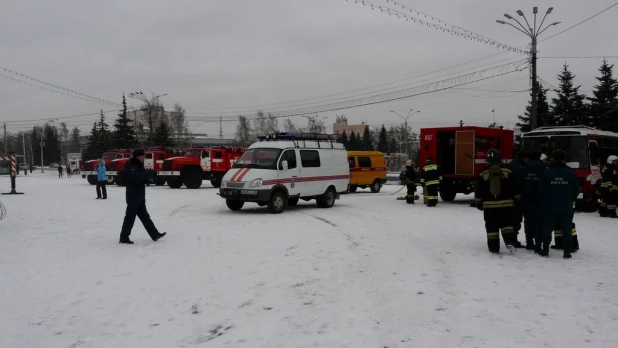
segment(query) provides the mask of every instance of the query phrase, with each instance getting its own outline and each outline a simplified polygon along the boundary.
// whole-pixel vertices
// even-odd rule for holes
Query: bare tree
[[[61,133],[60,142],[60,147],[62,159],[63,160],[60,161],[64,163],[67,158],[67,149],[66,142],[68,141],[69,135],[69,131],[65,122],[61,122],[60,127],[60,135]]]
[[[292,133],[297,133],[298,131],[298,130],[293,122],[288,118],[286,118],[283,126],[285,132]]]
[[[263,135],[267,134],[268,122],[266,116],[262,111],[258,111],[256,117],[253,121],[254,126],[253,127],[256,136],[257,135]]]
[[[271,114],[273,113],[269,113],[267,119],[266,123],[265,134],[274,134],[279,132],[278,121],[278,119]]]
[[[181,135],[188,133],[188,126],[185,117],[186,111],[179,103],[175,103],[171,115],[170,125],[171,125],[173,132],[175,132],[177,136],[176,144],[181,144]]]
[[[252,131],[251,126],[249,122],[245,116],[239,116],[239,122],[237,126],[237,130],[235,136],[235,143],[239,146],[245,147],[249,146],[252,142]]]
[[[318,115],[316,115],[312,117],[308,117],[308,123],[307,132],[310,133],[318,134],[325,133],[326,131],[326,127],[322,119],[318,120]]]

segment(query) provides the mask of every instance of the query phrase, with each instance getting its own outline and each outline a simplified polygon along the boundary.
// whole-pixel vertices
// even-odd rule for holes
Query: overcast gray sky
[[[73,0],[7,1],[0,3],[0,66],[95,97],[120,102],[122,94],[142,90],[146,95],[168,93],[162,100],[170,109],[176,101],[187,109],[193,130],[218,136],[218,123],[197,123],[218,115],[226,116],[263,110],[292,108],[296,105],[318,102],[391,88],[452,74],[457,75],[526,57],[384,14],[349,0],[156,0],[93,1]],[[337,115],[345,114],[351,124],[365,121],[371,125],[394,125],[403,121],[389,109],[404,114],[411,108],[422,111],[408,121],[414,129],[455,124],[462,118],[467,124],[488,124],[492,122],[492,108],[499,124],[513,126],[517,115],[522,113],[529,97],[527,93],[491,92],[467,89],[449,91],[364,107],[323,113],[331,124]],[[523,47],[529,40],[515,29],[495,23],[506,12],[516,16],[515,10],[521,9],[531,18],[533,6],[539,6],[542,14],[551,6],[556,7],[547,22],[561,21],[560,26],[549,29],[543,37],[554,34],[613,4],[615,0],[506,1],[502,0],[400,0],[404,5],[510,45]],[[0,78],[0,122],[33,119],[46,119],[114,109],[110,107],[71,98]],[[618,6],[586,23],[539,45],[540,56],[618,56]],[[585,92],[592,89],[601,59],[540,59],[539,77],[555,85],[563,63],[567,61]],[[524,71],[469,85],[465,88],[511,91],[528,89],[528,72]],[[96,116],[65,119],[87,132]],[[340,93],[383,84],[432,72],[436,73],[402,82],[345,94]],[[10,132],[32,127],[36,122],[7,124]],[[223,134],[232,137],[236,123],[224,123]],[[489,58],[448,70],[449,66],[489,56]],[[302,117],[293,117],[300,127],[307,123]],[[386,0],[372,0],[377,4],[387,5]],[[130,105],[139,106],[139,101],[129,99]],[[0,75],[14,77],[0,70]],[[613,64],[618,58],[607,58]]]

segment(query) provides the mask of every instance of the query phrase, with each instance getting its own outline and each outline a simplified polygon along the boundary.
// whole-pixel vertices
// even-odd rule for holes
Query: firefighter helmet
[[[491,149],[487,152],[486,157],[486,162],[489,163],[501,162],[502,160],[502,158],[500,152],[496,149]]]
[[[612,155],[610,156],[609,156],[607,160],[607,164],[609,164],[614,163],[612,162],[618,160],[618,156]]]

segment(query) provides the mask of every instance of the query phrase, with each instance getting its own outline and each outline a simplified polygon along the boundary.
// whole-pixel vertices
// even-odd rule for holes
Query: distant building
[[[333,134],[339,135],[345,131],[348,136],[353,132],[356,134],[362,134],[367,126],[365,122],[359,125],[349,125],[346,116],[337,116],[336,121],[333,125]]]

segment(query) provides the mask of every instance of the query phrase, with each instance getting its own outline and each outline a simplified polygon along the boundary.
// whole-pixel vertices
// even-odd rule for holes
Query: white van
[[[288,205],[296,205],[300,199],[307,201],[315,199],[319,207],[331,208],[340,194],[347,192],[350,176],[347,155],[344,145],[335,141],[331,135],[323,134],[298,134],[280,133],[275,135],[258,136],[258,141],[249,147],[222,179],[219,195],[224,198],[229,209],[236,211],[241,209],[245,202],[254,202],[261,206],[268,206],[269,212],[276,214],[285,210]]]

